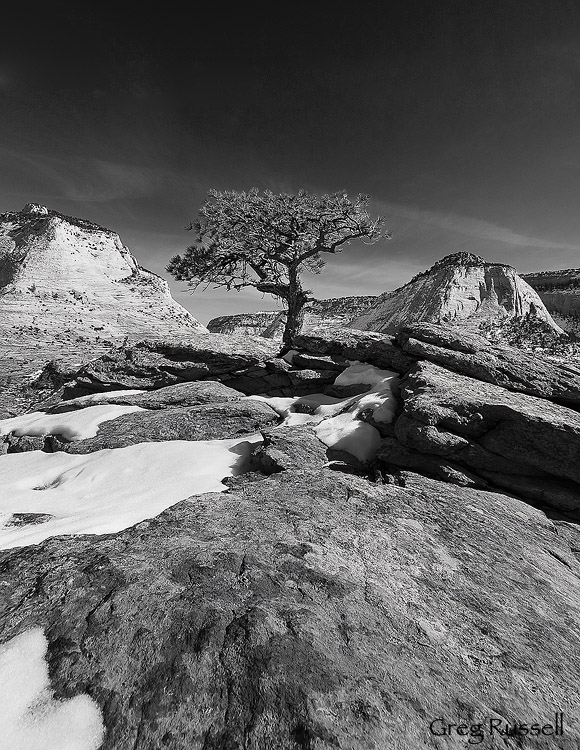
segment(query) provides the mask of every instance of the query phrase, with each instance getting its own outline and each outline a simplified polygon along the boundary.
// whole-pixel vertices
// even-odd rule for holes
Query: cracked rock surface
[[[180,503],[157,517],[113,536],[50,539],[39,546],[2,552],[1,640],[34,626],[44,627],[49,642],[48,663],[57,699],[88,691],[101,708],[107,730],[103,749],[212,748],[399,748],[439,747],[427,731],[430,721],[438,716],[503,717],[550,717],[556,707],[567,715],[566,738],[545,738],[543,748],[574,748],[580,740],[578,674],[580,595],[579,539],[577,529],[548,521],[542,513],[512,498],[407,475],[404,487],[371,485],[368,481],[318,468],[282,472],[222,494],[202,495]]]
[[[417,359],[423,359],[433,362],[453,371],[512,390],[544,398],[552,398],[580,408],[580,371],[579,367],[553,361],[509,346],[493,345],[476,333],[426,324],[417,324],[405,327],[397,334],[397,341],[405,353]]]
[[[275,423],[279,420],[278,414],[265,403],[257,401],[235,401],[222,404],[210,404],[161,410],[136,412],[102,423],[96,437],[70,442],[55,441],[51,450],[63,450],[68,453],[83,454],[107,448],[119,448],[144,442],[157,442],[171,440],[214,440],[225,439],[256,432]]]
[[[261,431],[263,442],[254,446],[245,474],[227,478],[225,492],[192,496],[154,517],[116,534],[54,537],[39,544],[0,552],[0,644],[33,627],[42,627],[47,639],[51,685],[58,700],[86,693],[98,703],[107,730],[102,750],[410,750],[466,747],[464,737],[435,738],[428,725],[440,716],[475,723],[496,719],[547,723],[557,710],[565,713],[566,736],[541,738],[544,750],[575,750],[580,744],[580,487],[580,413],[575,407],[580,394],[573,368],[537,357],[525,388],[526,354],[493,346],[475,334],[421,324],[390,338],[376,333],[334,330],[297,336],[293,365],[275,356],[271,344],[206,334],[186,343],[151,342],[121,347],[84,366],[65,385],[56,377],[49,402],[54,412],[85,408],[91,400],[62,400],[76,391],[98,392],[101,403],[136,405],[146,409],[100,423],[97,437],[66,443],[55,436],[5,436],[6,451],[40,450],[85,453],[143,442],[220,439]],[[263,401],[246,399],[228,383],[282,387],[291,374],[299,387],[334,388],[327,383],[353,359],[401,373],[395,421],[377,425],[382,440],[375,465],[364,465],[323,445],[310,425],[279,426],[280,416]],[[50,516],[22,511],[10,520],[14,525],[43,524]],[[482,747],[516,747],[515,741],[495,738]],[[516,743],[525,750],[541,746],[530,736]],[[147,389],[139,394],[111,393],[120,387]]]
[[[555,507],[580,508],[580,469],[577,459],[580,449],[580,413],[557,404],[463,376],[428,362],[416,364],[403,380],[401,388],[403,412],[395,424],[395,435],[399,444],[413,452],[450,461],[493,482],[497,476],[499,485],[515,491],[535,486],[531,478],[539,479],[544,499],[549,503],[551,485]],[[385,461],[411,468],[416,468],[407,460],[396,441],[386,439],[379,454]]]

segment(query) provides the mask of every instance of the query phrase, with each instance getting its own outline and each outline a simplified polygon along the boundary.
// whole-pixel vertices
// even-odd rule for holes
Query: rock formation
[[[338,473],[313,462],[312,466],[279,472],[259,481],[243,483],[221,494],[197,495],[119,534],[54,538],[36,546],[2,552],[3,597],[0,603],[0,639],[6,642],[33,626],[45,629],[52,687],[58,700],[88,692],[100,708],[106,732],[101,750],[136,749],[219,750],[225,748],[399,750],[444,747],[429,727],[439,719],[475,727],[489,748],[504,746],[501,736],[490,737],[490,719],[505,732],[505,723],[553,724],[556,708],[565,712],[564,736],[522,737],[517,747],[573,750],[579,742],[579,681],[580,539],[576,527],[558,522],[513,497],[449,485],[407,473],[400,479],[406,486],[371,484],[365,479]],[[466,747],[465,737],[454,736],[448,747]]]
[[[0,576],[0,693],[11,700],[10,679],[1,666],[33,633],[46,645],[46,670],[56,707],[80,700],[91,706],[93,726],[104,728],[101,750],[223,750],[287,750],[459,748],[471,745],[572,750],[580,746],[580,367],[488,340],[471,327],[420,322],[401,327],[392,334],[337,327],[303,331],[282,358],[277,343],[260,336],[194,333],[185,340],[163,336],[113,345],[73,371],[46,366],[24,390],[38,401],[25,416],[0,423]],[[487,278],[496,298],[486,297],[469,317],[478,320],[509,300],[498,279],[511,277],[502,265]],[[39,707],[9,704],[9,713],[28,723]],[[515,281],[511,309],[523,310],[524,288]],[[102,516],[103,506],[116,516],[113,531]],[[411,283],[426,291],[433,273]],[[154,486],[143,487],[142,472],[149,472]],[[540,738],[531,733],[530,726],[547,727]],[[347,439],[329,438],[328,424]],[[563,735],[553,727],[562,712]],[[109,467],[103,477],[94,473],[94,466]],[[438,268],[433,275],[445,279],[449,269]],[[441,735],[442,725],[455,727],[451,735]]]
[[[116,233],[85,220],[73,218],[34,204],[28,204],[22,211],[5,213],[0,216],[0,319],[3,333],[8,330],[33,331],[40,336],[68,332],[77,336],[108,339],[165,334],[181,334],[205,330],[185,309],[171,298],[167,282],[155,274],[140,267]]]
[[[547,271],[525,274],[521,277],[535,290],[556,323],[567,332],[576,334],[580,333],[580,269],[568,269],[559,271]]]
[[[267,336],[265,332],[269,330],[273,322],[278,320],[284,315],[279,311],[262,311],[251,313],[245,313],[234,315],[227,315],[214,318],[208,322],[207,327],[210,332],[222,334],[264,335],[264,337],[274,338],[274,336]]]
[[[35,204],[27,204],[22,211],[0,214],[0,336],[2,343],[0,377],[0,389],[10,392],[13,402],[23,406],[25,398],[13,384],[19,381],[23,368],[32,381],[48,360],[55,359],[60,368],[71,372],[93,355],[105,351],[113,341],[167,335],[179,338],[207,330],[172,298],[166,281],[140,266],[116,233],[83,219],[69,217]]]
[[[68,332],[89,338],[122,339],[128,335],[141,337],[161,334],[180,335],[205,330],[187,311],[172,299],[166,282],[155,274],[140,267],[116,233],[85,220],[69,217],[33,204],[28,204],[22,211],[5,213],[0,216],[0,323],[3,335],[9,330],[32,331],[39,336]]]
[[[377,299],[373,296],[363,296],[348,297],[319,300],[314,300],[306,304],[303,330],[309,330],[322,326],[345,326],[355,317],[365,310]],[[208,324],[208,330],[215,333],[260,335],[267,338],[281,339],[286,318],[285,311],[266,311],[262,312],[225,316],[212,319]]]
[[[443,258],[426,271],[416,276],[407,284],[391,293],[378,298],[374,305],[349,323],[354,328],[392,333],[402,326],[417,322],[462,324],[477,327],[482,323],[520,318],[530,315],[550,325],[559,334],[562,330],[554,323],[539,297],[530,286],[523,281],[512,267],[504,264],[486,262],[483,258],[467,253],[456,253]]]
[[[552,318],[539,296],[509,265],[489,262],[470,253],[457,253],[445,257],[399,289],[376,296],[363,296],[314,301],[308,306],[303,326],[305,332],[319,328],[351,326],[355,329],[392,333],[402,326],[422,321],[430,323],[461,323],[475,329],[492,324],[501,334],[502,323],[531,318],[544,324],[556,334],[562,334],[562,329]],[[285,318],[284,313],[271,311],[216,318],[208,323],[209,330],[221,333],[245,333],[273,338],[281,338]]]

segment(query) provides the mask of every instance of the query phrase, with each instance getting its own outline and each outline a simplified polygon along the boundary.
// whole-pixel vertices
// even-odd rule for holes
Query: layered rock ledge
[[[423,324],[403,329],[393,336],[339,329],[297,335],[292,353],[283,359],[269,342],[206,334],[184,343],[152,342],[120,347],[84,366],[43,404],[52,415],[75,413],[96,403],[144,408],[102,423],[95,437],[67,442],[57,435],[5,436],[4,449],[10,453],[32,449],[82,454],[115,452],[123,446],[169,440],[192,441],[261,432],[262,440],[252,444],[245,472],[228,477],[225,491],[196,494],[119,533],[53,537],[33,546],[1,551],[0,643],[39,627],[47,638],[51,686],[58,700],[86,693],[96,702],[106,729],[102,750],[133,747],[145,750],[347,748],[354,750],[443,748],[428,727],[438,716],[479,725],[494,720],[548,723],[558,710],[565,714],[565,736],[542,738],[546,750],[573,750],[580,742],[580,469],[580,372],[572,366],[491,343],[459,329]],[[401,374],[394,420],[368,427],[381,433],[375,460],[366,462],[334,455],[310,425],[284,426],[267,397],[293,392],[330,394],[337,386],[333,379],[354,361]],[[10,521],[16,525],[41,525],[51,518],[24,510]],[[518,740],[518,747],[533,750],[534,738]],[[250,393],[265,393],[266,401],[246,399]],[[34,489],[54,492],[50,484]]]

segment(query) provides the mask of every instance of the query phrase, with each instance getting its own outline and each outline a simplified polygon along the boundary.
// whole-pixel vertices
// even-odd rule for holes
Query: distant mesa
[[[491,263],[472,253],[460,252],[445,256],[424,272],[420,273],[399,289],[376,296],[361,296],[313,301],[308,305],[303,328],[307,330],[323,326],[337,326],[388,333],[393,333],[402,326],[420,322],[458,324],[479,328],[490,323],[497,324],[530,316],[542,322],[556,333],[562,333],[562,328],[554,321],[539,295],[509,264]],[[264,312],[216,318],[208,323],[208,329],[213,332],[257,334],[269,338],[280,338],[285,316],[284,310]]]
[[[377,298],[372,295],[361,295],[321,300],[314,300],[306,305],[304,324],[303,328],[307,330],[322,325],[342,327],[348,326],[350,321],[369,307]],[[217,317],[211,320],[207,325],[209,332],[238,334],[259,335],[266,338],[281,339],[286,318],[285,310],[278,310]]]
[[[522,275],[523,279],[535,290],[557,324],[569,332],[580,336],[580,269],[576,268],[532,273]]]
[[[38,339],[48,338],[63,334],[95,340],[189,335],[193,333],[207,333],[207,329],[171,297],[167,282],[156,274],[141,267],[116,232],[84,219],[67,216],[36,203],[27,203],[22,210],[0,214],[0,334],[7,338],[29,334]]]

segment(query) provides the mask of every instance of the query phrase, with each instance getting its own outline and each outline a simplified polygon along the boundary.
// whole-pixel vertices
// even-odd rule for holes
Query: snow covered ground
[[[72,411],[53,414],[42,412],[34,412],[0,421],[0,436],[12,433],[17,436],[30,436],[59,435],[70,441],[86,439],[96,436],[100,424],[126,414],[138,411],[145,411],[141,407],[135,406],[103,404]]]
[[[0,646],[0,750],[96,750],[102,744],[104,729],[101,713],[97,703],[88,695],[81,694],[67,700],[55,700],[50,689],[49,671],[45,658],[48,642],[41,628],[34,628],[18,635]]]
[[[7,454],[0,457],[0,549],[37,544],[50,537],[65,534],[102,534],[118,532],[148,518],[154,517],[172,505],[190,496],[224,489],[223,478],[242,472],[253,445],[263,439],[259,433],[249,437],[208,441],[169,441],[137,444],[123,448],[101,450],[89,454],[47,453],[40,451]],[[398,373],[355,362],[335,379],[336,385],[369,384],[370,390],[364,394],[342,399],[319,394],[292,398],[247,397],[266,401],[281,415],[286,425],[310,423],[320,440],[328,446],[348,452],[362,461],[372,460],[381,442],[381,435],[376,427],[361,419],[364,414],[380,424],[392,421],[397,405]],[[71,441],[95,436],[101,422],[142,409],[134,406],[99,404],[98,398],[88,397],[81,408],[57,414],[36,412],[0,421],[0,434],[33,435],[59,434]]]
[[[190,496],[207,492],[219,492],[226,488],[221,479],[243,471],[245,458],[250,454],[252,444],[261,440],[261,434],[242,439],[203,441],[171,441],[139,444],[117,449],[108,449],[81,455],[35,451],[0,456],[0,485],[2,492],[0,503],[0,549],[37,544],[52,536],[64,534],[106,534],[120,531],[148,518],[154,517],[169,507]],[[46,514],[50,517],[35,523],[14,514]]]

